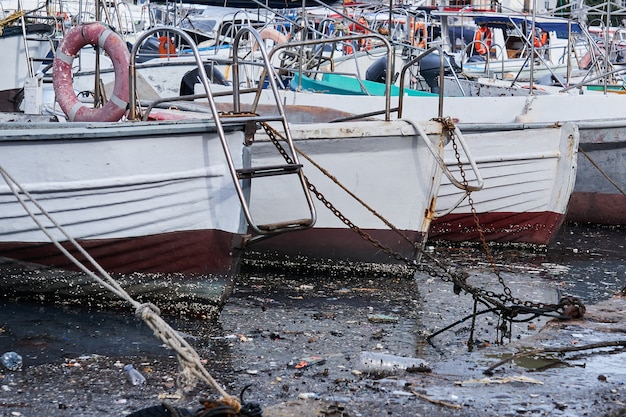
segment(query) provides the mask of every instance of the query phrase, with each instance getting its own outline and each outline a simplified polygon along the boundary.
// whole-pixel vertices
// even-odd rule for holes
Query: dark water
[[[519,246],[491,248],[499,265],[510,270],[536,277],[541,281],[560,283],[559,290],[565,295],[573,295],[591,304],[610,297],[626,285],[626,227],[607,227],[567,224],[559,232],[555,240],[549,248],[534,248]],[[488,264],[483,252],[475,247],[454,256],[460,264],[467,264],[467,257],[479,259],[478,263]]]
[[[626,228],[565,225],[557,239],[544,255],[537,258],[533,262],[544,266],[556,280],[561,280],[566,283],[565,287],[572,294],[584,300],[588,303],[593,303],[607,298],[626,287]]]
[[[132,310],[128,309],[128,315],[121,312],[103,312],[28,303],[5,302],[0,303],[0,352],[16,351],[23,357],[24,365],[36,365],[63,358],[77,358],[83,355],[129,356],[154,353],[163,354],[164,350],[149,328],[145,324],[134,317]]]
[[[84,355],[95,355],[116,356],[150,354],[166,356],[170,354],[155,337],[147,326],[134,317],[132,310],[124,311],[92,311],[69,307],[18,303],[0,300],[0,352],[16,351],[23,356],[25,365],[34,365],[48,362],[61,358],[74,358]],[[606,299],[626,286],[626,228],[593,227],[566,225],[551,248],[538,250],[534,248],[515,247],[494,249],[498,262],[506,265],[509,269],[509,277],[515,278],[518,273],[524,280],[535,279],[540,283],[558,283],[557,288],[564,294],[577,296],[587,304]],[[450,256],[460,262],[486,268],[488,264],[474,249],[454,248]],[[221,330],[219,325],[203,323],[203,332],[219,335]],[[274,299],[289,298],[288,294],[279,294],[277,289],[271,295]],[[261,299],[270,295],[263,294],[262,285],[257,296]],[[255,280],[263,283],[264,277],[257,274]],[[437,249],[436,254],[446,253],[445,249]],[[358,304],[360,300],[356,299],[351,301]]]

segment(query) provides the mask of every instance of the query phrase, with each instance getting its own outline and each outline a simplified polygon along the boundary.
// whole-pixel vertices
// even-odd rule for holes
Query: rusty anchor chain
[[[481,245],[502,288],[501,293],[473,286],[466,281],[470,274],[465,270],[458,270],[443,263],[431,254],[424,250],[381,215],[361,201],[362,204],[396,233],[421,253],[432,265],[409,258],[395,251],[370,235],[356,225],[327,199],[304,174],[304,178],[309,191],[344,224],[375,247],[412,269],[453,284],[453,292],[458,295],[463,291],[472,295],[474,302],[474,310],[472,314],[428,336],[427,341],[471,317],[472,323],[468,345],[470,351],[473,347],[473,334],[477,315],[492,312],[497,313],[502,323],[497,326],[502,343],[507,331],[507,323],[528,321],[540,316],[550,316],[558,318],[576,318],[584,316],[585,306],[579,299],[569,296],[564,297],[556,304],[536,302],[515,297],[501,275],[487,242],[477,214],[462,164],[458,146],[452,133],[456,127],[450,118],[433,119],[441,122],[452,144],[461,176]],[[265,122],[261,124],[269,138],[288,164],[294,162],[280,142],[282,135],[271,126]],[[347,192],[353,195],[338,180],[295,146],[296,151],[324,173],[330,179]],[[478,311],[477,304],[485,305],[486,309]]]

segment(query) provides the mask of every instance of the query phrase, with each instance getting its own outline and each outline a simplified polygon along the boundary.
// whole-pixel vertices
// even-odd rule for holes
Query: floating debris
[[[369,321],[373,323],[398,323],[399,321],[399,317],[390,315],[380,314],[372,314],[368,315],[368,321]]]
[[[559,275],[567,273],[570,269],[568,266],[558,264],[554,263],[542,263],[541,266],[547,270],[545,271],[551,275]]]
[[[144,376],[137,370],[134,368],[132,364],[127,364],[124,368],[124,372],[126,373],[128,381],[133,385],[141,385],[145,384],[146,380]]]
[[[518,375],[520,376],[498,377],[494,377],[478,379],[472,379],[456,383],[458,385],[473,384],[502,384],[514,382],[519,382],[536,384],[543,385],[542,381],[532,378],[524,376]]]
[[[299,369],[317,365],[321,365],[325,363],[327,361],[323,358],[318,356],[309,356],[311,357],[302,358],[298,363],[294,365],[294,368]]]
[[[2,365],[6,368],[11,371],[16,371],[22,368],[22,364],[23,364],[21,356],[15,352],[7,352],[2,355],[1,359]]]
[[[395,355],[375,352],[364,351],[360,353],[360,364],[363,371],[386,372],[392,372],[401,370],[416,369],[424,369],[428,367],[424,360],[417,358],[404,357]]]

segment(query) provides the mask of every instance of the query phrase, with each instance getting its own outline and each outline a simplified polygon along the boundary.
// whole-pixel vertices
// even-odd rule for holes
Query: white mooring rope
[[[176,351],[179,364],[179,385],[185,388],[190,388],[194,386],[198,378],[203,380],[216,389],[222,397],[222,401],[239,411],[240,405],[236,397],[230,396],[215,380],[204,367],[197,352],[166,322],[160,316],[160,309],[151,303],[140,303],[132,298],[63,228],[52,217],[25,189],[0,166],[0,174],[24,209],[40,229],[61,252],[81,270],[104,287],[132,305],[135,309],[135,315],[143,320],[153,331],[155,335],[169,347]],[[66,249],[60,243],[47,229],[30,209],[20,193],[24,194],[37,208],[67,239],[89,262],[92,266],[101,276],[99,276],[77,259]]]

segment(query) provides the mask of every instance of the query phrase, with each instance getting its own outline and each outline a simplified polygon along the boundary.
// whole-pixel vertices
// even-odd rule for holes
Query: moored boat
[[[459,242],[479,241],[484,237],[486,241],[504,243],[527,243],[539,245],[547,245],[554,241],[565,218],[575,181],[577,168],[577,153],[579,138],[578,127],[571,123],[533,130],[519,126],[519,130],[503,131],[497,129],[491,132],[484,132],[479,135],[473,134],[471,129],[464,129],[464,137],[472,151],[484,182],[483,189],[460,198],[458,191],[447,179],[443,178],[438,200],[438,207],[444,208],[443,212],[437,213],[429,232],[429,239]],[[447,148],[446,163],[459,178],[461,169],[467,172],[466,177],[469,181],[474,180],[468,162],[457,158],[452,148]]]
[[[138,123],[129,124],[93,123],[30,123],[0,122],[2,156],[0,165],[107,271],[123,276],[132,296],[154,300],[168,300],[166,305],[182,311],[190,309],[199,314],[212,315],[224,287],[238,270],[240,253],[230,247],[233,236],[246,232],[240,218],[241,208],[227,167],[215,124],[209,121]],[[20,262],[9,265],[14,267],[25,262],[30,272],[37,266],[49,267],[27,275],[36,279],[35,285],[18,285],[12,280],[5,281],[12,274],[3,274],[7,293],[19,292],[19,297],[33,296],[72,299],[82,303],[82,296],[88,295],[96,305],[108,293],[84,277],[78,286],[75,274],[60,273],[54,270],[77,270],[76,266],[58,249],[32,220],[16,198],[13,185],[3,184],[0,190],[3,212],[0,222],[0,254]],[[225,139],[240,153],[244,134],[241,126],[226,133]],[[55,230],[50,230],[52,237],[71,250],[66,236]],[[43,218],[43,227],[52,228],[52,224]],[[83,263],[83,256],[72,251]]]
[[[67,297],[81,303],[81,296],[88,295],[95,304],[103,301],[105,292],[96,285],[83,285],[84,279],[54,271],[82,269],[76,263],[90,260],[72,244],[76,242],[107,272],[119,274],[133,297],[161,301],[170,309],[213,316],[228,292],[239,266],[241,252],[234,243],[249,233],[247,225],[255,220],[248,215],[248,202],[242,188],[246,181],[238,178],[242,171],[255,170],[244,156],[244,144],[251,133],[250,126],[262,120],[255,116],[225,119],[211,109],[200,115],[190,113],[139,108],[134,98],[135,84],[129,81],[129,69],[134,63],[124,41],[105,25],[96,22],[71,29],[57,50],[53,68],[54,87],[57,99],[68,120],[64,121],[53,116],[4,113],[0,121],[0,164],[6,184],[0,187],[0,200],[4,214],[0,220],[0,254],[15,262],[2,263],[12,270],[21,265],[27,271],[18,278],[36,277],[34,285],[15,285],[15,272],[4,274],[7,291],[21,297]],[[114,93],[104,105],[94,108],[80,100],[73,90],[71,75],[72,62],[83,45],[99,45],[113,60],[116,76]],[[280,218],[271,230],[271,235],[310,227],[316,218],[311,205],[307,218]],[[301,178],[301,171],[295,157],[295,163],[282,165],[283,173]],[[206,74],[201,72],[207,96],[211,97]],[[308,196],[302,186],[299,198],[307,200]],[[46,274],[31,273],[39,265]],[[61,248],[78,258],[73,262]],[[48,280],[40,281],[48,273],[55,274]],[[257,230],[258,234],[269,233],[265,230]]]
[[[466,10],[432,11],[433,18],[440,20],[445,46],[456,56],[456,60],[462,67],[465,74],[472,76],[480,76],[522,81],[537,80],[542,76],[571,73],[579,67],[574,57],[583,55],[587,50],[584,44],[571,44],[570,38],[583,31],[579,22],[564,18],[551,16],[540,16],[511,12],[503,13]]]
[[[37,86],[42,83],[46,66],[52,62],[52,43],[54,36],[54,27],[43,23],[34,23],[21,26],[4,26],[0,32],[0,49],[4,51],[16,51],[6,57],[9,61],[4,70],[0,83],[0,111],[19,111],[34,112],[29,108],[25,109],[20,107],[24,94],[31,94],[37,90]],[[42,97],[36,97],[41,104]]]
[[[279,236],[256,243],[249,248],[261,254],[265,260],[298,262],[311,269],[313,265],[343,260],[366,266],[379,263],[404,265],[418,262],[429,231],[443,170],[442,164],[443,148],[449,140],[444,124],[439,122],[422,122],[418,124],[402,120],[389,121],[359,121],[340,123],[292,124],[290,130],[302,163],[308,186],[315,199],[317,218],[315,227],[291,236]],[[265,212],[288,213],[296,210],[297,203],[290,188],[273,186],[270,182],[260,182],[251,188],[251,200]],[[252,163],[262,165],[278,163],[271,140],[261,138],[251,149]]]
[[[485,131],[499,129],[506,130],[540,126],[545,127],[560,123],[572,122],[578,126],[580,136],[576,180],[566,218],[572,221],[619,225],[626,225],[626,212],[622,209],[626,203],[626,163],[626,143],[623,139],[623,133],[626,128],[626,119],[623,115],[624,96],[616,94],[572,94],[564,93],[481,97],[477,96],[459,97],[445,97],[441,105],[438,97],[418,96],[402,96],[393,100],[393,106],[401,110],[401,116],[413,119],[427,119],[439,117],[440,105],[447,116],[451,117],[462,131],[477,129]],[[356,115],[383,118],[384,97],[371,95],[343,95],[306,91],[280,91],[281,96],[286,104],[319,108],[322,102],[324,106]]]
[[[525,124],[521,120],[508,122],[492,121],[487,127],[465,122],[482,113],[480,106],[483,102],[498,115],[508,110],[489,105],[488,98],[477,99],[465,98],[469,106],[461,119],[456,107],[449,107],[448,103],[461,104],[461,98],[445,97],[442,103],[440,95],[414,95],[399,93],[397,111],[411,120],[419,118],[441,120],[442,108],[467,139],[468,146],[476,161],[483,161],[490,173],[484,188],[474,193],[475,209],[480,220],[485,222],[486,238],[493,241],[544,244],[550,243],[563,221],[576,175],[576,150],[578,146],[578,131],[574,125],[560,126],[556,117],[553,122],[535,126]],[[358,119],[362,117],[389,117],[382,109],[392,99],[388,96],[315,93],[297,90],[280,92],[283,101],[291,105],[310,106],[311,112],[321,112],[324,106],[350,113],[349,119]],[[461,187],[446,190],[444,178],[439,197],[443,197],[437,207],[438,211],[446,214],[432,225],[440,224],[432,237],[451,240],[475,240],[477,235],[467,229],[471,224],[462,219],[470,208],[461,204],[466,191]],[[447,170],[454,170],[458,162],[449,156],[445,159]],[[537,175],[532,171],[544,173],[543,182],[532,185]],[[323,91],[324,76],[314,83]],[[454,155],[451,144],[445,151],[450,155]],[[392,92],[390,81],[384,89]]]
[[[443,112],[457,121],[462,129],[506,129],[506,124],[543,125],[571,122],[579,125],[581,151],[578,155],[576,183],[566,217],[571,221],[618,225],[626,225],[626,212],[622,208],[626,203],[626,172],[624,163],[626,148],[621,133],[626,126],[626,120],[622,114],[623,98],[607,97],[602,91],[624,90],[621,85],[603,85],[603,79],[620,77],[619,69],[607,63],[598,68],[597,61],[588,71],[581,59],[595,45],[585,37],[587,27],[579,21],[570,21],[562,17],[496,13],[475,7],[451,8],[429,11],[429,24],[442,23],[442,33],[450,35],[441,39],[445,48],[451,48],[444,54],[463,52],[455,61],[463,66],[463,73],[470,72],[474,66],[474,74],[504,79],[479,82],[463,80],[458,73],[445,78]],[[308,106],[330,106],[348,113],[381,117],[385,99],[376,96],[363,67],[350,81],[360,84],[357,90],[344,88],[349,84],[332,82],[331,77],[345,77],[346,71],[328,76],[320,70],[331,71],[327,64],[302,75],[296,72],[295,79],[308,81],[298,85],[295,92],[281,92],[286,103]],[[402,116],[418,119],[438,117],[440,113],[439,99],[434,97],[415,97],[408,88],[415,77],[404,77],[406,95],[398,101]],[[486,40],[476,41],[478,23],[489,29],[492,36],[489,40],[493,55],[484,54],[482,58],[466,62],[467,54]],[[588,80],[578,86],[572,84],[574,71]],[[403,80],[390,65],[387,70],[394,74],[396,84]],[[467,40],[459,43],[453,41],[459,34],[467,36]],[[453,21],[469,23],[463,32]],[[407,47],[402,44],[396,44],[396,51]],[[448,97],[454,87],[457,97]],[[568,35],[576,36],[576,42],[571,42]],[[528,81],[520,82],[522,72]],[[336,42],[350,42],[337,37]],[[521,51],[527,58],[518,59]],[[316,77],[311,83],[305,77]],[[423,60],[418,63],[422,71]],[[436,77],[441,76],[437,67]],[[550,77],[542,76],[541,70]],[[414,50],[418,55],[424,51]],[[292,50],[298,47],[292,43]]]
[[[301,253],[333,261],[398,261],[394,256],[380,256],[373,244],[350,246],[358,236],[351,227],[332,216],[318,216],[310,194],[311,182],[357,225],[392,249],[415,261],[428,229],[442,171],[440,152],[447,138],[442,123],[370,120],[329,125],[310,122],[299,126],[294,141],[284,107],[277,97],[272,112],[243,112],[238,107],[219,112],[197,50],[196,58],[207,104],[185,102],[183,97],[156,100],[142,107],[136,97],[135,60],[140,44],[135,45],[129,57],[125,42],[102,23],[89,23],[71,30],[57,50],[53,71],[55,94],[65,117],[6,114],[0,126],[2,132],[0,164],[8,184],[0,187],[0,201],[6,214],[0,221],[0,256],[12,259],[7,268],[22,266],[26,274],[7,273],[11,281],[35,276],[34,285],[27,286],[1,281],[14,295],[52,299],[90,295],[94,304],[104,303],[103,291],[74,275],[56,272],[79,269],[58,246],[76,254],[71,241],[76,241],[107,271],[120,277],[131,295],[180,311],[187,310],[213,316],[231,287],[243,252],[276,241],[290,248],[301,247]],[[72,64],[82,45],[98,45],[111,57],[116,75],[113,93],[102,106],[93,108],[74,94],[71,78]],[[315,155],[347,188],[392,212],[382,210],[411,240],[387,239],[389,224],[362,221],[372,213],[355,212],[356,203],[327,188],[323,178],[308,174],[309,166],[300,161],[293,144],[296,140],[305,153]],[[315,247],[306,235],[299,234],[314,226],[316,240],[334,243]],[[40,205],[31,216],[25,209],[33,207],[30,197]],[[426,134],[419,134],[414,125],[428,125]],[[270,89],[277,94],[276,81],[270,77]],[[251,35],[262,39],[254,29],[244,28]],[[334,244],[335,239],[342,239],[348,245]],[[282,145],[266,140],[274,136]],[[76,258],[82,262],[86,256],[80,252]],[[51,218],[38,214],[43,208]],[[186,36],[182,31],[170,28],[180,36]]]

